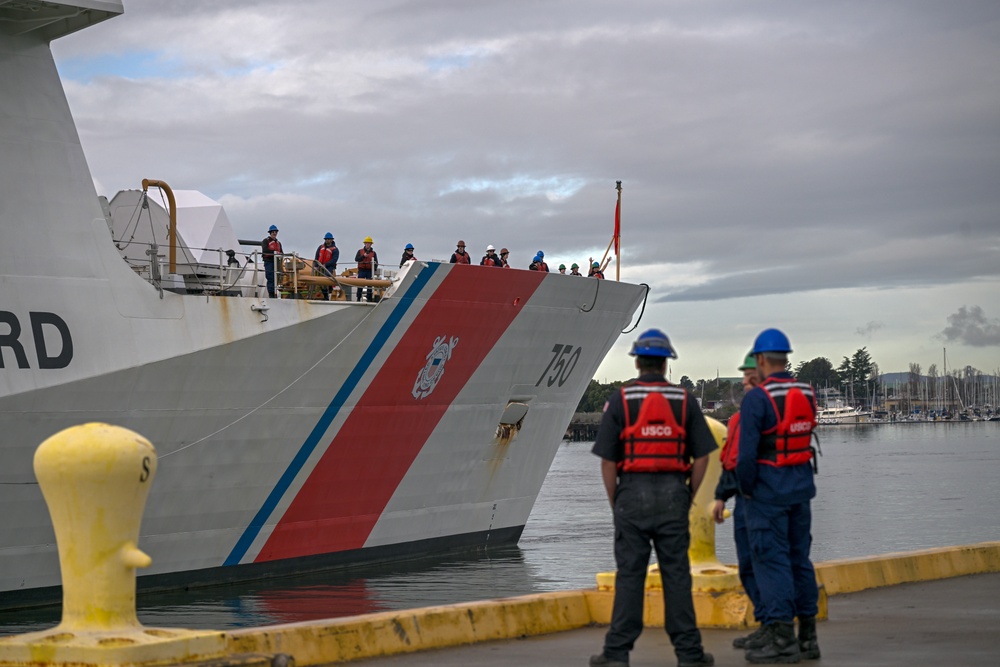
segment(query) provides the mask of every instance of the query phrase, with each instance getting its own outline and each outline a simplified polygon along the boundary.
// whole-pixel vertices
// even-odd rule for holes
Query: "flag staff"
[[[616,281],[620,281],[620,217],[622,182],[616,180],[616,187],[618,194],[615,215],[615,224],[613,236],[600,262],[600,268],[603,273],[608,262],[610,262],[609,254],[614,247],[616,262]]]
[[[620,180],[615,182],[618,195],[616,208],[615,223],[615,229],[614,242],[616,257],[616,281],[620,281],[620,217],[621,209],[622,187],[622,183]]]

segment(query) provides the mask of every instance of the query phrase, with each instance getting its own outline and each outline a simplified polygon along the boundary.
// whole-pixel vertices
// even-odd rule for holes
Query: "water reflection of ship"
[[[537,576],[533,576],[521,549],[515,546],[505,546],[487,552],[365,566],[351,569],[201,588],[139,593],[138,616],[145,625],[175,625],[181,617],[185,626],[194,629],[238,628],[332,618],[535,593],[543,590]],[[40,608],[0,612],[0,634],[36,631],[48,628],[59,621],[60,609],[57,605]]]

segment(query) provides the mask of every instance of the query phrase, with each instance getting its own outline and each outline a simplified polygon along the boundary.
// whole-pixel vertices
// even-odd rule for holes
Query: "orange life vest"
[[[363,249],[359,251],[362,256],[362,260],[358,261],[358,270],[372,270],[373,266],[374,250],[367,250]]]
[[[792,379],[767,378],[760,386],[768,397],[776,413],[778,422],[776,426],[763,432],[758,450],[758,462],[778,467],[797,465],[808,463],[813,459],[812,434],[817,423],[814,404],[815,396],[812,386]]]
[[[721,452],[720,457],[721,462],[724,469],[730,471],[735,470],[738,459],[740,428],[739,421],[740,413],[738,412],[731,416],[727,424],[727,435],[726,440]]]
[[[325,265],[332,261],[333,255],[333,246],[328,247],[324,245],[319,249],[318,256],[318,260],[320,264]]]
[[[666,472],[687,472],[691,465],[685,450],[685,433],[684,424],[687,402],[687,392],[683,388],[665,383],[636,383],[625,386],[621,389],[625,412],[625,426],[620,435],[624,448],[624,459],[618,463],[618,471],[651,473]]]

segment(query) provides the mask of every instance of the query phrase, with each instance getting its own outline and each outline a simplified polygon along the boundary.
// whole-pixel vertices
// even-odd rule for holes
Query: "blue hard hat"
[[[268,232],[275,231],[279,231],[278,227],[272,224],[268,229]]]
[[[414,248],[414,247],[411,243],[407,243],[404,248],[406,250],[413,250]]]
[[[634,342],[631,350],[629,354],[632,356],[643,356],[673,358],[677,358],[676,352],[673,348],[666,334],[658,329],[650,329],[641,334]]]
[[[537,256],[542,258],[544,257],[544,253],[542,250],[538,250],[537,252]]]
[[[331,232],[327,232],[324,236],[325,241],[327,239],[332,240],[335,238],[334,237]]]
[[[536,254],[534,258],[533,259],[534,262],[540,262],[543,256],[540,254]]]
[[[600,263],[596,261],[595,260],[592,264],[593,269],[594,268],[598,268],[600,267]]]
[[[785,334],[777,329],[772,328],[762,331],[756,338],[750,354],[754,355],[766,352],[774,352],[787,353],[792,352],[789,340]]]

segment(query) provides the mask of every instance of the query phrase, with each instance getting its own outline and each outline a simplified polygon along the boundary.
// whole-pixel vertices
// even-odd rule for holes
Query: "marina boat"
[[[848,424],[856,424],[868,421],[871,415],[868,411],[863,411],[859,408],[854,408],[841,404],[820,408],[817,414],[817,422],[821,425]]]
[[[125,426],[153,442],[160,460],[143,521],[139,545],[154,562],[138,574],[141,588],[213,583],[516,543],[577,403],[594,372],[644,299],[644,287],[612,281],[577,280],[556,274],[413,261],[395,275],[377,303],[263,298],[257,281],[234,289],[189,290],[194,272],[203,285],[218,257],[173,247],[186,263],[202,267],[188,271],[153,261],[149,273],[138,269],[113,242],[114,216],[99,200],[49,47],[50,41],[122,13],[122,3],[110,0],[45,1],[0,2],[0,228],[0,433],[0,608],[56,595],[60,578],[54,534],[32,467],[33,452],[44,439],[69,426],[95,421]]]

